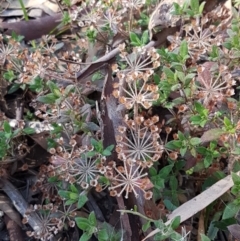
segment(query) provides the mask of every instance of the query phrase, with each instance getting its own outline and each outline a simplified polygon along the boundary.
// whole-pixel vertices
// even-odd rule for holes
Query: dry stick
[[[174,218],[178,216],[180,216],[181,222],[183,222],[205,208],[214,201],[220,197],[225,193],[232,187],[234,183],[233,183],[231,175],[228,175],[228,176],[219,181],[203,192],[194,198],[185,203],[178,208],[173,211],[168,217],[169,220],[165,223],[165,225],[169,225]],[[146,237],[141,241],[144,241],[149,238],[162,231],[162,230],[158,229],[158,228],[153,231]]]
[[[205,234],[205,229],[204,225],[205,227],[205,221],[204,223],[205,219],[205,211],[207,210],[203,209],[205,210],[201,210],[201,211],[198,224],[198,228],[197,241],[201,241],[202,240],[201,238],[201,234]]]
[[[11,200],[14,206],[21,215],[23,216],[26,212],[29,207],[27,203],[18,190],[6,179],[1,179],[1,182],[0,182],[2,186],[1,185],[2,190],[6,193]],[[36,213],[32,212],[29,216],[28,223],[35,231],[39,229],[40,226],[41,228],[41,221],[39,217]]]
[[[24,226],[22,224],[22,223],[20,214],[15,210],[10,199],[4,194],[0,194],[0,211],[1,209],[4,213],[6,217],[7,216],[12,220],[20,227]]]
[[[8,230],[10,241],[24,241],[23,235],[22,232],[23,232],[21,228],[16,224],[14,220],[10,219],[6,214],[4,217],[4,222],[5,220],[7,230]]]

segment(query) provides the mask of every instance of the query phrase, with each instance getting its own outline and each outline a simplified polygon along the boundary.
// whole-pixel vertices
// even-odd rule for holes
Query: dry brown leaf
[[[0,23],[0,28],[4,29],[5,30],[4,34],[11,35],[13,31],[19,35],[25,36],[25,40],[31,40],[39,38],[44,35],[48,34],[60,23],[62,15],[61,13],[51,16],[43,17],[38,19],[26,21],[21,21],[12,23],[4,22]]]
[[[238,224],[235,224],[231,225],[227,227],[229,231],[232,235],[233,237],[237,239],[237,241],[239,241],[240,239],[240,225]]]
[[[211,129],[205,132],[204,133],[201,137],[201,142],[204,143],[209,142],[214,140],[218,140],[221,135],[225,133],[226,132],[219,128],[213,128],[215,129]]]

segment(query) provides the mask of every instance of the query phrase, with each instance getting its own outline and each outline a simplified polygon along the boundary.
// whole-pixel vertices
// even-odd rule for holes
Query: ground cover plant
[[[84,1],[63,0],[58,2],[61,12],[56,28],[39,39],[21,32],[3,32],[0,37],[1,82],[0,103],[1,114],[0,125],[0,201],[0,208],[3,212],[1,220],[7,224],[0,227],[1,232],[8,230],[8,240],[15,240],[128,241],[153,240],[196,240],[200,241],[240,239],[239,227],[240,191],[239,187],[240,123],[239,81],[240,33],[239,3],[219,2],[200,2],[196,0],[177,2],[148,0]],[[26,21],[33,24],[28,18],[24,4],[21,4]],[[14,221],[11,226],[9,220]]]

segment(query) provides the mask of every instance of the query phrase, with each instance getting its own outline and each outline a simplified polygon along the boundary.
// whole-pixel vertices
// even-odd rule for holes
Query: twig
[[[22,196],[18,190],[6,179],[1,179],[2,189],[8,196],[11,200],[14,206],[21,215],[23,216],[26,212],[28,208],[28,204],[27,203]],[[41,225],[41,221],[39,217],[36,213],[30,213],[28,221],[29,224],[35,231],[38,230]]]

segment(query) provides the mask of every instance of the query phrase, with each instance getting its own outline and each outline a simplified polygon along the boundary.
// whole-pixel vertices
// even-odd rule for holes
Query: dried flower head
[[[158,100],[159,96],[158,91],[158,87],[155,85],[145,83],[147,82],[143,79],[138,79],[138,73],[135,73],[135,75],[136,79],[128,81],[126,82],[127,86],[125,87],[122,85],[113,85],[116,89],[113,91],[113,95],[117,98],[118,98],[120,103],[124,105],[127,109],[131,109],[132,108],[136,105],[140,105],[147,109],[149,109],[152,105],[154,101]],[[120,95],[121,90],[122,92],[123,90],[124,94],[125,95]]]
[[[116,139],[117,144],[116,149],[119,159],[123,160],[132,159],[134,162],[139,160],[143,162],[149,162],[156,161],[160,158],[163,151],[158,141],[159,137],[158,128],[155,124],[158,119],[155,115],[152,119],[146,120],[141,116],[137,116],[134,120],[124,120],[128,128],[118,127],[121,131],[121,135],[117,136]]]
[[[55,210],[56,208],[55,209],[52,203],[45,205],[35,205],[30,211],[29,209],[29,214],[26,213],[24,217],[24,222],[28,222],[28,215],[32,213],[33,212],[38,216],[40,221],[39,223],[40,225],[33,231],[28,231],[27,234],[28,236],[45,241],[49,240],[55,236],[60,230],[58,227],[58,223],[62,221],[61,220],[54,217]]]
[[[111,187],[109,187],[110,193],[113,196],[121,196],[124,191],[125,191],[125,198],[128,198],[129,193],[133,192],[135,196],[135,197],[139,197],[138,190],[142,190],[144,193],[147,199],[151,198],[150,192],[145,191],[145,190],[150,188],[148,186],[150,182],[151,181],[147,182],[146,179],[147,173],[143,173],[144,168],[140,165],[139,164],[134,162],[130,159],[127,161],[123,161],[123,166],[119,166],[117,167],[115,162],[113,162],[111,169],[112,172],[116,172],[116,176],[115,174],[110,180],[111,184]],[[147,180],[149,180],[148,177]]]
[[[158,67],[160,64],[159,58],[160,56],[153,47],[147,50],[146,49],[138,48],[134,48],[132,53],[128,54],[125,50],[125,44],[121,44],[120,46],[119,44],[120,56],[122,57],[122,61],[126,63],[127,65],[126,69],[121,70],[117,69],[115,65],[115,69],[119,71],[118,72],[117,74],[120,79],[126,78],[127,81],[135,80],[144,76],[145,81],[147,81],[148,77],[152,75],[154,71],[153,70],[153,69]]]
[[[227,66],[217,66],[210,62],[206,62],[204,65],[199,67],[198,70],[198,83],[199,83],[197,87],[198,91],[196,93],[198,99],[202,99],[205,106],[206,105],[207,105],[211,102],[219,102],[224,100],[228,97],[234,95],[234,89],[231,87],[236,84],[236,82],[232,77],[228,70]]]
[[[53,159],[52,158],[52,162],[55,167],[56,175],[61,179],[66,181],[70,183],[78,183],[81,187],[85,189],[89,187],[90,186],[97,186],[99,176],[103,174],[105,171],[103,164],[101,159],[95,156],[91,157],[88,157],[87,152],[88,154],[88,146],[87,146],[82,149],[80,157],[76,158],[72,158],[64,159],[63,157],[57,156],[57,158]]]

